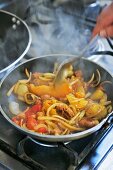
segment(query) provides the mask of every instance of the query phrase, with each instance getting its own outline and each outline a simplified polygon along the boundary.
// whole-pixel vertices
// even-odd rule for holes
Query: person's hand
[[[100,14],[97,19],[97,22],[95,27],[92,33],[92,37],[93,37],[97,34],[103,37],[113,37],[113,3],[109,4],[111,5],[105,7]]]

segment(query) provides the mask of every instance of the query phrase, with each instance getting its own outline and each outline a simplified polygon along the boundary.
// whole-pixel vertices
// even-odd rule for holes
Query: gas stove
[[[112,143],[113,135],[113,117],[111,116],[99,131],[83,139],[72,141],[65,143],[60,142],[56,143],[49,143],[36,140],[29,137],[23,134],[17,130],[6,121],[4,117],[0,113],[0,169],[7,170],[72,170],[95,170],[99,168],[103,161],[112,150],[113,148],[113,141]],[[25,11],[18,12],[17,8],[16,3],[19,3],[19,7],[23,5],[18,1],[12,1],[12,3],[6,3],[8,4],[1,7],[13,13],[15,13],[24,19],[28,24],[32,34],[32,43],[27,55],[24,58],[24,60],[42,55],[53,53],[79,54],[79,51],[86,45],[90,38],[92,30],[96,22],[96,18],[102,9],[104,7],[99,4],[101,3],[94,2],[81,7],[80,5],[74,6],[68,2],[58,5],[54,5],[49,4],[45,1],[39,0],[41,1],[29,1],[26,8],[23,6]],[[109,38],[105,39],[100,37],[91,48],[87,58],[99,64],[112,74],[113,74],[113,40]],[[77,40],[79,36],[79,42]]]
[[[52,169],[59,170],[77,170],[93,169],[97,169],[106,156],[111,150],[113,145],[112,141],[113,135],[112,130],[113,132],[113,119],[111,116],[109,119],[103,127],[97,132],[83,139],[80,139],[75,141],[71,141],[67,143],[43,143],[42,141],[38,141],[27,136],[23,135],[14,128],[0,115],[0,130],[1,128],[0,137],[0,169],[7,170],[11,169],[12,170],[19,170],[20,168],[24,170],[36,169],[37,170],[54,170]]]

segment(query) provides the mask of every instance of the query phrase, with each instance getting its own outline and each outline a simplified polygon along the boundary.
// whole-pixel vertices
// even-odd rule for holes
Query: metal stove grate
[[[101,142],[106,136],[113,127],[113,117],[111,116],[100,130],[94,134],[81,140],[73,141],[69,143],[66,144],[62,143],[57,143],[51,147],[51,143],[49,147],[45,146],[42,146],[38,143],[29,137],[24,136],[21,140],[17,141],[16,148],[13,147],[1,139],[0,140],[0,149],[2,150],[19,161],[25,164],[30,168],[28,169],[45,170],[51,170],[53,169],[58,170],[56,169],[63,170],[75,170],[79,169],[79,168],[83,162],[94,148],[101,143]],[[53,154],[53,158],[51,157]]]

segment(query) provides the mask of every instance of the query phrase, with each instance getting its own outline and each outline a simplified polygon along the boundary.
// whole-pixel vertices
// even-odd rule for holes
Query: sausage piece
[[[79,126],[81,127],[90,128],[95,126],[100,123],[99,122],[98,120],[87,117],[84,118],[79,121]]]

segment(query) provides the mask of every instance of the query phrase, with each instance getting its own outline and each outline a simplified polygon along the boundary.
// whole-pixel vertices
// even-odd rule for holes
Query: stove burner
[[[28,137],[23,136],[23,137],[17,139],[15,146],[7,143],[0,135],[0,149],[9,155],[13,158],[14,158],[18,161],[19,161],[28,167],[28,169],[37,170],[51,170],[55,169],[64,170],[79,170],[86,157],[101,143],[108,135],[111,136],[113,127],[113,118],[112,114],[106,123],[99,131],[94,134],[83,139],[77,140],[78,141],[73,141],[67,144],[57,142],[57,147],[55,147],[43,146],[37,143],[34,140],[27,136]],[[12,133],[12,135],[10,132],[10,136],[9,141],[13,138],[15,142],[14,134],[16,135],[16,133]],[[109,149],[107,144],[107,146],[106,150]],[[2,131],[5,132],[7,131],[7,125],[6,131]],[[13,132],[13,129],[9,129],[12,131]],[[4,118],[2,122],[3,124],[4,120]],[[5,127],[5,122],[4,124],[4,129]],[[0,126],[1,130],[3,129]],[[105,148],[101,149],[104,150]],[[6,132],[5,134],[6,137]]]
[[[42,143],[38,142],[37,142],[31,138],[30,137],[26,137],[26,138],[20,141],[18,145],[17,152],[19,156],[20,157],[25,159],[26,160],[30,160],[31,164],[35,167],[40,166],[44,169],[46,168],[42,165],[42,163],[40,164],[35,161],[28,156],[25,151],[25,146],[27,142],[35,142],[36,145],[38,145],[40,152],[41,150],[43,154],[42,155],[39,151],[40,155],[39,157],[42,156],[41,160],[44,160],[45,162],[44,157],[47,157],[47,159],[51,159],[51,156],[49,155],[53,155],[53,158],[54,156],[56,160],[59,159],[59,158],[57,158],[58,154],[60,158],[61,160],[63,155],[64,158],[63,159],[64,163],[66,158],[67,164],[67,166],[69,166],[68,170],[74,170],[76,166],[77,168],[78,162],[78,153],[72,149],[72,148],[61,142],[58,142],[58,143],[54,145],[55,144],[51,145],[52,144],[46,145],[42,145]],[[39,160],[38,161],[41,159],[39,158],[38,158]],[[46,153],[44,151],[45,149]],[[65,166],[64,164],[63,166]]]
[[[9,125],[0,114],[0,127],[1,131],[0,136],[0,149],[10,156],[15,159],[14,164],[16,170],[20,170],[15,161],[17,161],[26,167],[30,170],[51,170],[55,169],[64,170],[77,170],[84,166],[84,169],[88,169],[92,168],[98,164],[102,158],[109,147],[109,143],[112,142],[104,139],[109,138],[108,134],[112,136],[113,124],[113,120],[111,116],[106,124],[96,133],[83,139],[75,141],[64,143],[53,143],[38,141],[27,136],[25,136]],[[74,36],[68,36],[69,30],[65,28],[67,21],[65,17],[60,23],[60,14],[65,14],[64,16],[68,15],[71,20],[69,20],[69,23],[77,21],[78,27],[76,27],[80,29],[82,24],[85,27],[81,30],[82,34],[80,36],[82,44],[85,45],[89,39],[92,30],[96,22],[96,18],[102,8],[97,4],[87,7],[83,9],[82,14],[75,10],[72,4],[73,10],[65,5],[65,9],[61,12],[61,6],[53,10],[52,6],[46,5],[49,0],[45,0],[35,1],[34,0],[30,2],[33,3],[34,1],[34,6],[31,6],[28,10],[28,15],[24,16],[24,17],[30,28],[33,34],[33,39],[30,51],[28,52],[28,56],[26,56],[26,59],[42,54],[54,53],[63,52],[75,53],[77,51],[78,47],[82,48],[81,43],[76,45],[78,46],[75,50],[76,44],[75,44],[77,35],[75,33]],[[95,50],[92,46],[92,52],[98,52],[92,54],[96,55],[100,55],[104,54],[113,55],[113,48],[111,39],[108,39],[108,46],[110,46],[112,50],[107,52],[107,48],[102,46],[98,50],[98,46],[95,46]],[[103,151],[100,155],[95,151],[98,147],[104,140],[109,142],[106,148],[103,147],[101,151]],[[9,169],[15,169],[13,166],[11,161],[9,161],[9,157],[4,157],[3,160]],[[57,43],[52,44],[49,40],[49,38],[58,39]],[[55,22],[61,24],[60,27],[55,28],[51,27],[54,26]],[[62,45],[64,36],[68,39],[65,42],[66,46]],[[84,32],[85,39],[84,40],[81,38]],[[74,24],[70,29],[74,30],[75,26]],[[0,152],[0,157],[2,162],[2,152]],[[56,11],[59,14],[56,18]],[[96,156],[96,164],[94,159],[95,155]],[[45,2],[43,7],[41,2]],[[85,158],[87,158],[89,162],[87,163]],[[20,2],[22,2],[18,0],[14,2]],[[22,11],[25,6],[22,6]],[[39,6],[36,5],[40,2]],[[16,10],[17,8],[17,3],[16,4]],[[38,53],[36,52],[38,48]],[[58,43],[61,42],[61,45]],[[44,15],[46,16],[44,19]],[[41,40],[42,41],[36,41]]]
[[[40,145],[40,142],[35,142],[37,141],[29,137],[24,138],[24,139],[19,142],[17,150],[18,156],[22,158],[24,160],[30,161],[31,165],[35,167],[39,166],[45,170],[47,166],[48,167],[47,169],[51,170],[57,168],[58,169],[65,170],[63,169],[73,170],[77,169],[81,164],[86,157],[101,141],[108,133],[113,126],[112,122],[113,120],[113,116],[111,115],[107,121],[99,131],[92,135],[83,139],[82,139],[65,144],[61,142],[58,142],[57,145]],[[32,148],[29,148],[28,150],[28,146],[32,146]],[[90,143],[89,141],[90,139]],[[84,140],[84,144],[83,143]],[[34,156],[33,154],[34,152]]]
[[[47,147],[58,147],[59,145],[59,143],[57,142],[47,142],[43,141],[45,142],[41,141],[28,137],[30,140],[39,145]],[[68,142],[64,142],[64,145],[66,145],[70,143],[72,141]]]

